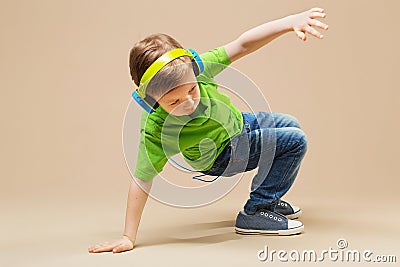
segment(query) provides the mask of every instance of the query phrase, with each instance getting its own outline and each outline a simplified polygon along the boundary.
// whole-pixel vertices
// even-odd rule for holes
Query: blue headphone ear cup
[[[146,96],[144,100],[148,103],[149,103],[153,110],[155,110],[159,105],[157,101],[153,98],[147,95]]]
[[[193,49],[190,48],[188,49],[193,56],[192,64],[193,63],[197,66],[193,66],[194,72],[195,70],[195,75],[197,76],[204,71],[204,66],[203,62],[198,53],[193,50]],[[197,75],[196,73],[197,71]]]
[[[192,60],[192,66],[195,76],[198,76],[200,73],[199,67],[196,61],[194,60]]]
[[[154,109],[149,106],[146,102],[144,102],[142,98],[138,95],[136,89],[132,94],[132,96],[137,103],[145,110],[150,114],[154,112]],[[156,102],[157,103],[157,107],[158,107],[158,103]]]

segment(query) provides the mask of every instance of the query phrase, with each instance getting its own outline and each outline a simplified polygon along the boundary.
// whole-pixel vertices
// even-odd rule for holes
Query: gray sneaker
[[[260,234],[283,235],[290,235],[297,234],[301,233],[304,229],[304,225],[299,221],[292,220],[288,219],[283,215],[278,213],[263,209],[259,209],[253,214],[248,214],[243,211],[239,212],[236,219],[235,228],[236,233],[241,234]]]
[[[285,215],[288,219],[296,219],[302,214],[302,210],[298,207],[293,205],[291,205],[287,202],[282,200],[279,200],[275,208],[275,212]]]

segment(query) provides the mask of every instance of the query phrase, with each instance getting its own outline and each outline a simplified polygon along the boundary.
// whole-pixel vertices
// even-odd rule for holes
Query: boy
[[[153,169],[146,165],[143,153],[139,151],[137,168],[129,190],[124,234],[121,239],[100,243],[89,248],[89,252],[98,252],[111,251],[115,253],[133,249],[142,212],[152,184],[152,179],[162,168],[167,160],[160,144],[160,139],[156,130],[160,131],[158,123],[169,116],[180,118],[198,113],[201,106],[213,113],[212,107],[204,107],[200,101],[204,98],[217,99],[230,109],[230,119],[219,132],[212,132],[196,131],[212,139],[217,146],[217,152],[210,166],[203,168],[203,174],[219,175],[226,170],[232,158],[240,161],[243,157],[237,148],[240,144],[250,142],[250,149],[244,172],[259,167],[258,176],[263,175],[261,182],[252,192],[242,211],[237,215],[235,229],[237,233],[290,235],[301,233],[304,228],[302,223],[293,219],[297,218],[301,212],[300,208],[291,205],[281,199],[293,183],[307,148],[306,136],[293,116],[277,113],[258,112],[254,113],[242,113],[230,103],[229,98],[225,98],[214,89],[205,90],[206,86],[196,82],[194,66],[192,71],[182,71],[179,79],[184,81],[178,86],[171,85],[168,91],[162,90],[156,80],[149,84],[146,92],[155,100],[158,106],[148,123],[152,127],[152,132],[148,129],[142,129],[141,134],[150,140],[149,145],[141,148],[146,148]],[[207,61],[227,65],[267,44],[284,33],[294,31],[301,40],[306,41],[306,32],[318,38],[324,38],[313,26],[327,30],[328,26],[315,18],[325,18],[324,10],[320,8],[313,8],[306,11],[263,24],[247,31],[231,42],[200,55],[205,64],[204,75],[212,77],[224,69],[207,69]],[[183,47],[175,40],[166,34],[154,34],[135,44],[130,53],[130,65],[132,78],[138,87],[146,70],[157,58],[171,50]],[[262,149],[267,149],[271,146],[266,136],[272,132],[276,135],[276,150],[271,169],[266,171],[264,167],[265,162],[259,162]],[[165,70],[168,75],[178,75],[178,64],[188,62],[186,57],[181,57],[170,62]],[[275,129],[265,127],[271,120],[275,122]],[[206,120],[199,127],[212,123]],[[196,142],[196,136],[191,136],[192,142]],[[181,152],[190,159],[190,153]],[[193,154],[198,156],[199,152],[194,150]]]

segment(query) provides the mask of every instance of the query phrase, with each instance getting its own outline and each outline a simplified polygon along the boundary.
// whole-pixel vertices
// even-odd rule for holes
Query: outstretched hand
[[[291,18],[291,26],[296,34],[301,40],[306,41],[307,37],[306,36],[306,32],[318,38],[323,38],[323,35],[312,27],[317,27],[326,30],[328,29],[328,25],[316,19],[317,18],[325,18],[326,16],[324,9],[316,7],[301,13],[295,14],[290,16]]]

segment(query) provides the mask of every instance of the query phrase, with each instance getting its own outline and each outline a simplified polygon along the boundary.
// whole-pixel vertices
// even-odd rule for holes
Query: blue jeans
[[[243,131],[238,135],[234,137],[217,158],[214,164],[209,170],[203,171],[204,174],[211,175],[231,176],[241,172],[249,171],[258,167],[257,173],[252,180],[252,188],[249,198],[244,206],[244,210],[249,214],[254,214],[259,207],[274,211],[278,201],[291,187],[298,173],[301,162],[307,150],[307,141],[305,133],[301,130],[298,120],[291,115],[273,112],[264,112],[248,113],[242,112],[244,123]]]

